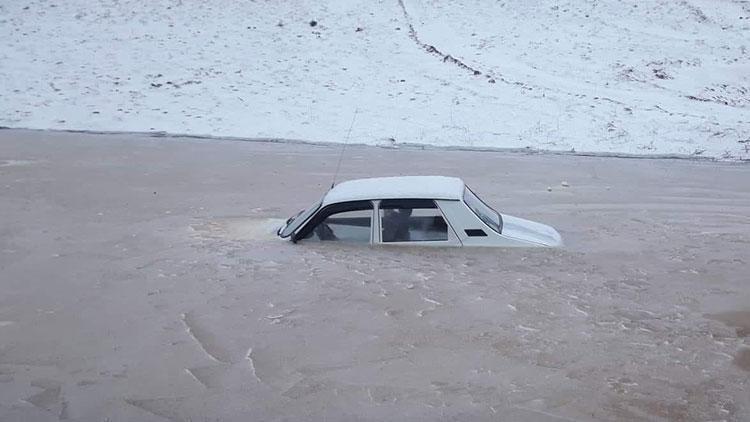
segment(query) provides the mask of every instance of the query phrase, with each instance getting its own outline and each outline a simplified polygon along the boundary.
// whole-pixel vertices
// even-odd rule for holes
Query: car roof
[[[349,180],[341,183],[332,188],[323,198],[323,205],[349,201],[389,199],[427,199],[462,200],[465,183],[460,179],[455,177],[435,176],[399,176],[397,177],[385,177]]]

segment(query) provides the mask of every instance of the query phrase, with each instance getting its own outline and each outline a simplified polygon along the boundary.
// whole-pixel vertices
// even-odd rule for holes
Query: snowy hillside
[[[447,146],[513,148],[639,154],[676,154],[750,160],[750,3],[738,0],[591,1],[387,0],[290,1],[184,0],[0,0],[0,125],[14,127],[166,132],[247,137],[269,137],[331,142],[343,141],[356,112],[351,141],[372,144],[414,143]]]

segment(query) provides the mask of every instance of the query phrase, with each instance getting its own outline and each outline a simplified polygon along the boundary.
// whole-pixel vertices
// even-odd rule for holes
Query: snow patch
[[[750,70],[746,44],[750,22],[741,2],[712,2],[708,8],[685,2],[657,2],[639,8],[637,3],[609,0],[589,3],[453,0],[438,2],[399,0],[384,2],[334,0],[304,3],[304,14],[297,3],[214,1],[210,3],[135,0],[127,3],[72,0],[57,4],[10,2],[2,6],[3,65],[0,69],[0,126],[48,129],[125,131],[343,142],[355,110],[359,110],[350,142],[395,147],[402,144],[471,148],[499,148],[662,156],[669,155],[739,159],[750,159],[750,121],[747,114]]]

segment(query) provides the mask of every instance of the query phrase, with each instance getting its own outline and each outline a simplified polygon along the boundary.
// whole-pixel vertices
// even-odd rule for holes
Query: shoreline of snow
[[[171,133],[160,131],[116,131],[77,129],[44,129],[0,126],[0,131],[41,132],[46,133],[61,133],[108,136],[127,135],[158,139],[160,138],[176,140],[182,139],[231,142],[246,142],[280,144],[320,146],[325,147],[370,147],[388,149],[483,152],[528,155],[589,157],[646,160],[680,160],[700,162],[712,162],[746,164],[750,164],[750,159],[730,158],[730,159],[705,156],[670,154],[636,154],[589,151],[573,151],[537,149],[528,147],[523,148],[453,146],[444,146],[428,144],[410,143],[371,143],[351,141],[318,141],[277,137],[254,137],[220,136],[204,134]]]

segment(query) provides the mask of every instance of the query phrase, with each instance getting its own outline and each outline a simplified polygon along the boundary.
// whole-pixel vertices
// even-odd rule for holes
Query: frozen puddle
[[[276,233],[277,229],[284,223],[285,219],[272,218],[232,217],[214,220],[198,224],[191,225],[191,229],[203,237],[233,240],[274,240],[279,239]]]

